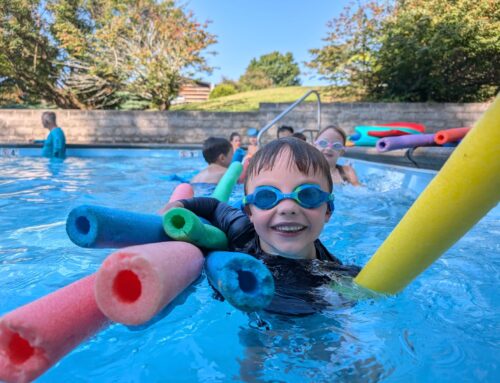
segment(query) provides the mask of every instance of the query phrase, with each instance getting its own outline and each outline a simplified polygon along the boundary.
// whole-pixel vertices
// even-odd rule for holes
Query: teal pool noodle
[[[237,182],[239,177],[243,170],[243,165],[239,162],[232,162],[218,183],[212,195],[212,197],[217,199],[222,202],[227,202],[231,194],[233,188]]]
[[[215,251],[208,254],[205,261],[205,272],[212,286],[232,305],[238,309],[247,312],[251,312],[258,311],[266,307],[271,303],[275,289],[273,276],[266,266],[259,260],[247,254],[236,252]]]
[[[204,249],[219,250],[226,250],[228,247],[228,242],[226,234],[222,231],[214,226],[207,224],[194,213],[184,208],[172,208],[163,217],[163,229],[168,236],[174,240],[188,242]]]
[[[354,128],[355,134],[350,136],[354,138],[359,136],[359,138],[352,140],[355,144],[355,146],[376,146],[377,142],[380,138],[367,135],[369,131],[378,131],[399,130],[413,134],[421,134],[421,132],[415,129],[408,128],[404,127],[384,126],[357,126]]]
[[[88,205],[82,205],[72,210],[69,214],[66,223],[66,231],[71,241],[79,246],[87,248],[119,248],[136,245],[149,243],[169,241],[170,239],[163,229],[162,218],[160,215],[138,213],[98,206]]]

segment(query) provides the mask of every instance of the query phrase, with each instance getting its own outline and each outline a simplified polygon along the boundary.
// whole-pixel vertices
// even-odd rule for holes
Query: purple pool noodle
[[[377,141],[376,146],[378,152],[384,152],[392,150],[422,146],[435,146],[434,138],[434,134],[418,134],[413,135],[407,135],[392,137],[386,137],[381,139]]]

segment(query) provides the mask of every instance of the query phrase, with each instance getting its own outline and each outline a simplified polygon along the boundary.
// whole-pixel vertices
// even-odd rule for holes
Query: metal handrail
[[[315,90],[309,90],[306,94],[296,101],[266,125],[260,130],[257,137],[258,141],[258,145],[261,146],[261,138],[263,134],[273,126],[310,95],[315,94],[317,98],[317,106],[318,104],[317,113],[317,127],[319,132],[321,128],[321,102],[319,92]]]

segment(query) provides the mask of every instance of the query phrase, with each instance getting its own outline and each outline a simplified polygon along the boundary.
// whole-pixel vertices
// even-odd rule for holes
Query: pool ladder
[[[292,104],[286,109],[272,120],[260,130],[257,137],[258,141],[258,145],[261,146],[261,141],[263,134],[273,126],[284,117],[297,106],[305,100],[308,96],[312,94],[316,95],[317,101],[317,131],[319,132],[321,128],[321,102],[319,92],[315,90],[311,90],[306,93],[299,99]],[[309,132],[312,138],[314,130],[310,129],[305,129],[300,132]]]

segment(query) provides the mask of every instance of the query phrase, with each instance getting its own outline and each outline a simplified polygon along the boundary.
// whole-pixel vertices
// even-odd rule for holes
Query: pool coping
[[[374,148],[370,147],[348,147],[343,157],[362,160],[372,162],[420,169],[437,170],[441,168],[453,151],[454,147],[422,147],[406,149],[402,149],[380,153]],[[177,144],[172,144],[126,143],[120,144],[68,144],[66,148],[81,149],[168,149],[191,150],[202,150],[202,144],[189,144],[185,143]],[[8,143],[0,143],[0,148],[41,148],[42,144]]]

